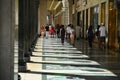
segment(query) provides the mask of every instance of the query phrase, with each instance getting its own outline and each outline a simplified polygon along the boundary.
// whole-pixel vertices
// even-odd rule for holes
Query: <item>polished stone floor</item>
[[[35,47],[33,54],[30,59],[31,61],[27,63],[27,66],[28,72],[24,73],[20,72],[19,74],[21,75],[21,80],[120,80],[120,53],[106,49],[99,49],[97,46],[97,44],[94,44],[92,49],[88,47],[88,42],[85,40],[78,40],[75,42],[75,46],[70,45],[66,40],[64,45],[63,45],[59,42],[61,42],[60,39],[56,38],[47,38],[49,39],[43,38],[39,38]]]

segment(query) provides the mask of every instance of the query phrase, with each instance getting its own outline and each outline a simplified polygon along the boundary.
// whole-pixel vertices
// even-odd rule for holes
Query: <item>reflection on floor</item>
[[[19,42],[15,41],[14,46],[14,80],[18,80],[18,43]]]
[[[119,80],[120,68],[120,63],[116,61],[117,57],[111,56],[111,53],[107,50],[101,50],[96,47],[92,49],[88,48],[87,43],[87,42],[81,40],[81,41],[76,42],[76,43],[75,47],[66,42],[64,43],[66,44],[62,45],[60,39],[56,38],[47,38],[49,39],[43,38],[39,38],[34,50],[33,55],[32,57],[31,55],[31,62],[28,62],[27,64],[27,68],[29,71],[30,72],[22,73],[18,73],[21,75],[22,79],[23,80]],[[111,64],[115,65],[113,66],[113,68]],[[117,62],[117,66],[116,64]],[[78,48],[75,48],[76,47]]]

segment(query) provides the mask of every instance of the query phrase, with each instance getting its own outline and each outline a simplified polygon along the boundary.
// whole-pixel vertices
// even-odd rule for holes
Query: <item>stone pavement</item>
[[[43,38],[39,38],[35,47],[33,54],[30,59],[31,61],[27,63],[27,68],[28,72],[23,73],[19,73],[21,76],[21,80],[119,80],[120,78],[119,73],[120,75],[120,58],[118,53],[113,53],[108,50],[100,50],[99,48],[95,47],[92,49],[91,50],[88,46],[88,44],[86,41],[82,40],[77,41],[74,47],[67,42],[65,40],[65,44],[63,46],[60,42],[62,41],[60,39],[56,38],[47,38],[49,39]]]

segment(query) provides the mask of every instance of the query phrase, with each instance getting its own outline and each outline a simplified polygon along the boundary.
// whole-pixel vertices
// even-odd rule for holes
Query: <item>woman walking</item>
[[[74,41],[75,37],[75,31],[73,25],[71,25],[70,32],[70,44],[74,46],[75,40]]]

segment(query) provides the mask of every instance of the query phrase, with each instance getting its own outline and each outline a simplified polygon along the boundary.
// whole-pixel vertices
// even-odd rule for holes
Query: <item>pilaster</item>
[[[0,15],[1,13],[0,18],[0,65],[1,63],[0,68],[0,80],[14,80],[14,36],[15,20],[15,16],[14,18],[15,14],[15,7],[14,7],[15,5],[14,0],[0,0]]]

